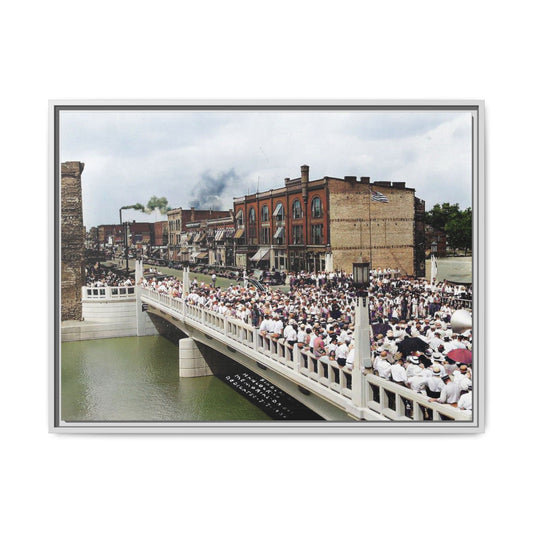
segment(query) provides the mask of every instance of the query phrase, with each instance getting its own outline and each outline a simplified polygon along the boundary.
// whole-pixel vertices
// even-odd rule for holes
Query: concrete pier
[[[197,342],[190,338],[179,339],[179,377],[202,377],[214,375],[207,363]]]

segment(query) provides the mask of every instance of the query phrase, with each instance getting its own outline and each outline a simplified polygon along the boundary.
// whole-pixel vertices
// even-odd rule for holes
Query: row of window
[[[323,205],[321,199],[318,197],[313,197],[311,204],[311,216],[314,218],[321,218],[323,215]],[[292,208],[292,219],[299,219],[303,217],[303,210],[300,200],[296,199],[293,203]],[[285,211],[282,203],[280,201],[274,209],[273,216],[277,222],[285,220]],[[263,205],[261,209],[261,222],[269,222],[269,209],[267,205]],[[254,207],[251,207],[248,216],[250,225],[256,223],[256,212]],[[242,226],[244,223],[243,211],[239,210],[237,214],[237,224]]]
[[[311,244],[319,245],[324,243],[324,235],[323,224],[311,225]],[[292,237],[291,244],[304,244],[303,231],[303,225],[297,225],[292,227]],[[273,244],[281,245],[286,243],[286,235],[284,227],[278,227],[273,237]],[[260,244],[271,244],[271,234],[270,227],[260,228]],[[250,229],[249,239],[255,239],[255,227]]]
[[[315,224],[311,226],[311,244],[324,244],[324,235],[323,224]],[[304,244],[303,231],[303,225],[292,226],[292,237],[291,244]],[[273,243],[279,245],[286,244],[286,236],[285,227],[282,226],[277,228],[273,236]],[[271,234],[270,227],[260,228],[260,244],[271,244]],[[252,240],[256,239],[256,227],[252,225],[249,229],[249,239]],[[171,234],[169,240],[169,244],[172,245],[179,243],[179,239],[174,240],[174,235]]]

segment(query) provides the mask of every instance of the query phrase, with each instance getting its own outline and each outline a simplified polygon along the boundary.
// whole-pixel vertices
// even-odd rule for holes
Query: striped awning
[[[264,259],[270,252],[270,248],[260,248],[254,255],[251,259],[253,261],[260,261]]]
[[[224,230],[219,230],[216,232],[215,239],[217,241],[219,241],[224,239]]]
[[[230,238],[234,236],[235,232],[235,230],[234,228],[230,228],[225,230],[225,236],[226,238]]]
[[[205,238],[205,233],[201,232],[200,232],[198,233],[197,233],[194,239],[194,242],[197,243],[203,241]]]
[[[243,228],[237,230],[234,236],[235,239],[239,239],[242,238],[245,232],[245,229]]]
[[[286,229],[282,226],[280,226],[279,228],[278,226],[276,233],[274,234],[274,238],[283,238],[284,234],[284,229]]]

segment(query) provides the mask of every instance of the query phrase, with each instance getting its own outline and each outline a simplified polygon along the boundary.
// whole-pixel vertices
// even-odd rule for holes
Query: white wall
[[[136,310],[137,304],[136,300],[115,300],[99,301],[82,301],[82,313],[83,321],[76,324],[69,323],[61,327],[61,338],[62,342],[96,339],[142,335],[157,335],[158,333],[150,318],[149,314],[145,312],[140,314],[141,326],[141,333],[138,329]]]
[[[52,527],[55,532],[162,531],[172,528],[211,530],[226,525],[237,531],[253,528],[258,533],[283,527],[286,531],[324,532],[333,529],[408,532],[417,526],[441,533],[454,526],[468,532],[490,530],[522,531],[530,521],[528,480],[532,473],[528,413],[529,389],[511,381],[514,369],[529,368],[530,351],[510,336],[512,319],[518,324],[530,315],[531,289],[511,280],[513,270],[527,277],[519,263],[508,255],[527,246],[523,231],[511,231],[509,224],[528,229],[532,187],[529,175],[532,116],[530,66],[532,42],[527,2],[339,2],[228,2],[90,3],[6,3],[3,12],[3,72],[9,82],[2,85],[4,152],[0,165],[7,196],[18,195],[22,201],[3,201],[3,220],[17,227],[17,260],[3,263],[2,445],[4,456],[2,525],[9,531],[31,531]],[[47,203],[47,98],[240,98],[485,98],[487,103],[487,161],[491,185],[488,190],[488,259],[487,346],[490,362],[487,380],[487,432],[478,436],[252,436],[60,436],[47,434],[49,305],[49,233],[45,222],[53,209]],[[142,202],[159,191],[129,191],[125,183],[126,202]],[[402,472],[400,490],[390,480],[395,467]],[[110,222],[118,220],[118,206],[109,205]],[[295,169],[302,162],[298,154],[294,154]]]

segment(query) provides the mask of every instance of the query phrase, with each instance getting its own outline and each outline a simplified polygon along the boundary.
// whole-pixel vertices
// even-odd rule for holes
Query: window
[[[276,206],[275,211],[274,209],[273,216],[277,219],[275,220],[279,222],[284,220],[285,218],[283,205],[280,201]]]
[[[261,228],[261,243],[264,244],[269,244],[270,242],[270,228],[268,227],[263,227],[265,228]]]
[[[236,217],[236,221],[238,226],[242,226],[244,222],[243,219],[243,211],[241,210],[239,210]]]
[[[298,219],[302,218],[303,214],[301,202],[299,200],[295,200],[293,204],[293,219]]]
[[[311,208],[311,213],[313,218],[319,218],[323,216],[323,211],[321,199],[318,197],[314,197],[312,201]]]
[[[292,227],[292,243],[295,244],[303,244],[303,226],[299,225],[297,225]]]
[[[249,212],[249,236],[252,240],[256,238],[256,213],[254,208],[252,207]]]
[[[261,221],[264,222],[268,222],[269,220],[269,213],[268,206],[264,204],[261,210]]]
[[[318,224],[316,225],[312,225],[311,228],[311,243],[314,244],[323,244],[323,226],[322,224]]]
[[[274,235],[275,242],[278,246],[279,245],[285,244],[285,227],[283,226],[279,226],[276,231]]]

